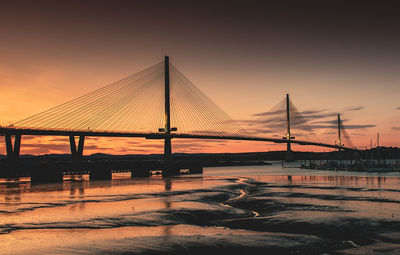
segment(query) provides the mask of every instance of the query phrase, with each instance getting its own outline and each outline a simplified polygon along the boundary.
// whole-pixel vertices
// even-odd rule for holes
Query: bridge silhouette
[[[173,65],[172,66],[167,55],[164,61],[116,82],[77,98],[7,126],[0,127],[0,134],[5,135],[6,150],[8,159],[15,160],[20,156],[21,139],[23,135],[52,136],[69,136],[70,150],[73,158],[78,158],[83,156],[85,137],[140,137],[148,139],[164,139],[164,161],[168,163],[172,160],[171,140],[176,138],[185,139],[214,139],[269,142],[287,144],[287,159],[291,159],[291,144],[307,145],[331,148],[339,150],[354,150],[354,148],[342,145],[342,134],[345,130],[339,115],[337,120],[338,132],[338,144],[332,144],[296,139],[291,133],[292,108],[295,108],[287,94],[285,100],[286,106],[284,110],[286,122],[285,136],[281,138],[271,137],[263,137],[250,135],[239,123],[233,119],[215,104]],[[79,137],[77,146],[75,138]]]

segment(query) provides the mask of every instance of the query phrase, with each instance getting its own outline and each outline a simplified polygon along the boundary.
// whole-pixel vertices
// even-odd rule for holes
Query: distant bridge
[[[295,139],[291,134],[291,123],[289,94],[286,98],[286,136],[282,138],[255,137],[250,135],[235,121],[209,99],[169,62],[169,57],[165,56],[165,61],[119,81],[80,97],[5,127],[0,127],[0,134],[5,136],[7,155],[9,159],[16,160],[20,155],[21,137],[25,135],[50,136],[69,136],[71,153],[74,158],[80,158],[83,154],[85,137],[140,137],[148,139],[164,139],[164,159],[166,163],[172,160],[171,140],[175,138],[186,139],[215,139],[283,143],[287,144],[287,156],[291,157],[291,144],[308,145],[331,148],[341,150],[354,150],[354,148],[343,146],[341,139],[341,134],[343,126],[338,114],[338,144],[329,144]],[[76,146],[75,137],[79,137],[78,146]]]

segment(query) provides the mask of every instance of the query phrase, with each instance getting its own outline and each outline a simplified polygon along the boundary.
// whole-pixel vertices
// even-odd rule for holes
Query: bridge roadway
[[[201,135],[179,134],[169,134],[169,135],[161,133],[134,133],[126,132],[104,131],[78,130],[52,129],[21,128],[7,126],[9,127],[0,127],[0,134],[5,135],[28,135],[51,136],[83,136],[88,137],[92,136],[101,137],[142,137],[148,139],[164,139],[168,136],[172,138],[193,139],[209,139],[230,140],[251,141],[255,141],[279,143],[287,143],[289,142],[285,139],[242,136],[231,136]],[[354,148],[323,143],[299,140],[290,140],[290,143],[302,145],[306,145],[348,150],[357,150]]]

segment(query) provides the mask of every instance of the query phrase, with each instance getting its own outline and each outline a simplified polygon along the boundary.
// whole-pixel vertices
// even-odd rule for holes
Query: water
[[[65,181],[61,184],[32,184],[28,182],[0,182],[0,254],[183,254],[226,253],[242,251],[257,254],[361,254],[400,254],[400,173],[374,173],[340,172],[302,169],[296,168],[294,162],[291,168],[281,168],[281,162],[275,162],[270,166],[251,166],[206,168],[203,175],[186,175],[174,178],[163,178],[159,176],[148,178],[123,179],[123,174],[110,181]]]

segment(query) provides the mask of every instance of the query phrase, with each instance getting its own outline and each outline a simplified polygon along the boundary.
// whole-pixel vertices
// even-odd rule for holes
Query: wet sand
[[[0,183],[0,254],[191,254],[243,252],[257,254],[352,254],[400,254],[400,176],[352,176],[351,173],[330,175],[319,172],[297,172],[293,175],[288,173],[295,170],[280,170],[276,166],[268,166],[243,168],[240,176],[236,168],[220,169],[217,175],[215,171],[205,172],[204,176],[185,176],[174,178],[157,178],[115,179],[111,181],[66,181],[62,184]]]

